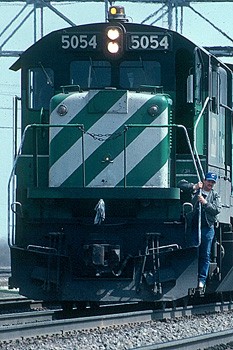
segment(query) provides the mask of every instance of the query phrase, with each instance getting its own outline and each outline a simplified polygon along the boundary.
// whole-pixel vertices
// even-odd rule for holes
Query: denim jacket
[[[217,217],[221,210],[221,204],[220,197],[216,191],[212,189],[208,194],[206,198],[207,202],[206,204],[202,205],[202,210],[204,210],[206,221],[209,227],[213,226],[216,221],[217,223]],[[193,188],[194,183],[190,183],[181,180],[178,186],[181,190],[185,192],[188,191],[192,194],[191,202],[193,205],[194,210],[193,215],[195,211],[195,208],[197,208],[199,191],[194,191]]]

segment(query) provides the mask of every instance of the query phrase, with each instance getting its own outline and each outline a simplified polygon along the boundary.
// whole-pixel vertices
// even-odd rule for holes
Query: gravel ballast
[[[89,331],[78,331],[66,332],[63,334],[50,335],[24,339],[0,342],[0,349],[5,350],[19,350],[23,349],[32,350],[49,350],[51,349],[56,350],[60,349],[73,350],[124,350],[147,345],[186,338],[199,335],[233,328],[233,312],[232,311],[207,315],[184,317],[178,319],[159,321],[153,321],[136,324],[103,328],[99,328]]]

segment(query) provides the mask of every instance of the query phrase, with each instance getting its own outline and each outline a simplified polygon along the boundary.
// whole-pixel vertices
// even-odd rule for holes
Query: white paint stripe
[[[145,156],[160,143],[163,138],[167,136],[168,132],[168,128],[146,128],[139,135],[135,140],[131,142],[126,151],[126,161],[127,165],[126,170],[127,175],[136,165],[140,163]],[[122,151],[108,166],[91,181],[88,187],[109,186],[114,186],[121,181],[124,177],[124,152]],[[167,124],[167,118],[168,108],[162,114],[151,123],[151,125],[158,124]]]
[[[61,186],[64,181],[82,164],[82,142],[80,138],[78,141],[51,166],[49,174],[49,186],[54,187]],[[107,113],[100,118],[88,131],[89,133],[102,134],[111,134],[115,132],[120,126],[125,124],[130,117],[144,104],[153,97],[151,95],[143,96],[137,94],[137,98],[135,101],[133,98],[135,98],[135,92],[131,97],[129,92],[129,99],[133,99],[131,104],[129,100],[129,103],[130,109],[128,114],[111,114]],[[88,135],[84,135],[85,148],[85,160],[100,146],[102,145],[102,142],[95,140]],[[115,105],[111,107],[113,110],[124,98],[124,94],[121,99],[117,101]]]
[[[90,99],[87,91],[82,93],[77,93],[78,95],[78,104],[74,103],[74,94],[70,95],[59,104],[52,112],[50,116],[50,124],[54,125],[55,124],[63,124],[65,125],[69,123],[72,123],[73,118],[85,107]],[[61,105],[66,105],[68,109],[68,111],[67,115],[63,116],[59,116],[57,113],[57,108]],[[52,127],[54,128],[50,128],[50,143],[52,140],[63,128],[59,127]],[[92,99],[98,92],[98,91],[94,91],[92,95]]]
[[[145,183],[143,187],[162,187],[167,188],[169,184],[168,183],[168,160],[160,170],[156,173]]]

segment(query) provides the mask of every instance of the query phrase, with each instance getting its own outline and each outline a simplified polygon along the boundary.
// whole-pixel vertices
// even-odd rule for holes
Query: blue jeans
[[[206,281],[208,274],[210,262],[210,257],[212,244],[215,233],[214,228],[214,226],[208,227],[207,228],[206,226],[201,228],[201,243],[199,247],[199,254],[198,275],[198,280],[201,282],[206,283]],[[197,231],[196,230],[195,235],[197,235]]]

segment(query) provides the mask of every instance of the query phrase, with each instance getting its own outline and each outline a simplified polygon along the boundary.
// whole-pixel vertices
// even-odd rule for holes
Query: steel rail
[[[232,342],[233,328],[227,330],[218,332],[210,333],[193,337],[186,338],[178,340],[144,346],[133,348],[130,350],[183,350],[181,349],[188,350],[203,350],[215,346],[222,344],[227,344],[228,342]]]
[[[15,296],[11,298],[4,298],[0,297],[0,308],[1,316],[5,311],[9,313],[10,312],[14,311],[15,312],[22,312],[23,309],[24,313],[27,310],[32,311],[36,309],[42,309],[43,307],[43,302],[38,300],[38,301],[33,300],[25,298],[26,297],[21,296],[15,297]],[[1,288],[0,292],[2,292]]]
[[[53,317],[54,317],[54,310],[48,310],[50,311],[45,310],[41,310],[39,311],[32,311],[17,313],[0,315],[0,330],[1,328],[10,327],[15,327],[15,324],[22,324],[22,325],[30,322],[30,324],[41,322],[51,322]],[[2,339],[1,336],[0,339]]]
[[[144,310],[121,313],[104,314],[84,316],[67,319],[54,319],[56,316],[56,311],[51,311],[44,315],[41,313],[42,318],[45,317],[49,317],[52,319],[39,322],[17,324],[0,327],[0,338],[3,342],[5,340],[20,339],[28,337],[43,336],[55,334],[63,334],[66,332],[81,330],[87,330],[102,327],[100,328],[132,324],[136,324],[144,322],[153,321],[169,318],[189,316],[193,315],[227,311],[233,310],[233,302],[225,302],[221,303],[217,303],[204,305],[181,307],[162,310]],[[150,346],[161,346],[153,349],[160,349],[162,344],[158,343]],[[38,318],[40,314],[40,311],[36,311],[36,317]],[[49,315],[50,312],[54,312],[54,317]],[[226,331],[226,335],[230,335],[230,331]],[[222,339],[223,339],[225,333],[221,333]],[[145,347],[146,350],[150,350],[154,347],[148,348]],[[183,341],[187,343],[188,338]],[[35,317],[34,312],[31,317]],[[180,347],[176,347],[176,349],[181,349]],[[102,313],[100,309],[98,313]],[[197,342],[197,339],[192,340]]]

